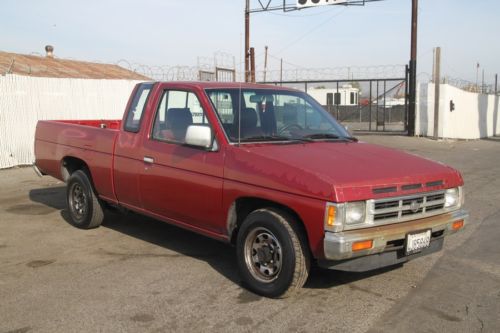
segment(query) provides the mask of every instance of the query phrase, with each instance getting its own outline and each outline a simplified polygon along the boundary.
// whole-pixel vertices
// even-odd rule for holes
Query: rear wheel
[[[288,297],[305,284],[309,273],[310,259],[304,235],[298,227],[298,222],[291,216],[280,210],[269,208],[257,210],[248,215],[240,228],[237,239],[237,249],[238,265],[243,282],[247,288],[258,294],[269,297]]]
[[[103,206],[94,191],[88,176],[83,170],[76,170],[70,177],[67,184],[67,205],[71,224],[79,228],[86,229],[96,228],[101,224],[104,218],[104,213]]]

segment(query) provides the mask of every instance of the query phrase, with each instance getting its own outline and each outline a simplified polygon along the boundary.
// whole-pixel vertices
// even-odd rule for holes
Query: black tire
[[[71,174],[67,184],[67,206],[70,218],[70,223],[76,227],[83,229],[89,229],[99,227],[104,218],[104,214],[103,205],[98,198],[94,191],[88,175],[83,170],[78,170]]]
[[[237,236],[237,255],[238,265],[243,284],[250,290],[260,295],[275,298],[285,298],[290,296],[302,287],[308,278],[310,266],[310,256],[304,232],[300,230],[298,222],[290,215],[280,210],[271,208],[257,210],[249,214],[242,224]]]

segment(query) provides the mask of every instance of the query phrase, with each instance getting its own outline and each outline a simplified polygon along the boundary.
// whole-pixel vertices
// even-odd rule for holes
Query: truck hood
[[[458,186],[463,184],[460,174],[455,170],[443,164],[400,151],[361,142],[316,142],[300,144],[259,144],[232,146],[227,149],[225,165],[225,178],[227,179],[276,190],[335,202],[352,201],[410,194],[418,192],[436,190]]]

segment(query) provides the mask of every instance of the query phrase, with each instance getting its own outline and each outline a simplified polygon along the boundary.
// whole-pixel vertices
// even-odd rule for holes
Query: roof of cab
[[[217,82],[195,81],[170,81],[168,82],[156,82],[159,83],[187,86],[195,88],[208,89],[268,89],[294,91],[299,91],[296,89],[268,84],[247,83],[237,82]]]

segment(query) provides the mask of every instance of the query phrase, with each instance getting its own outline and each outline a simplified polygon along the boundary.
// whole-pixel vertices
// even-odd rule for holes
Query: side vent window
[[[139,86],[136,92],[133,100],[127,115],[126,122],[124,127],[125,131],[137,133],[140,129],[141,123],[143,117],[144,109],[153,86],[153,83],[144,83]]]

